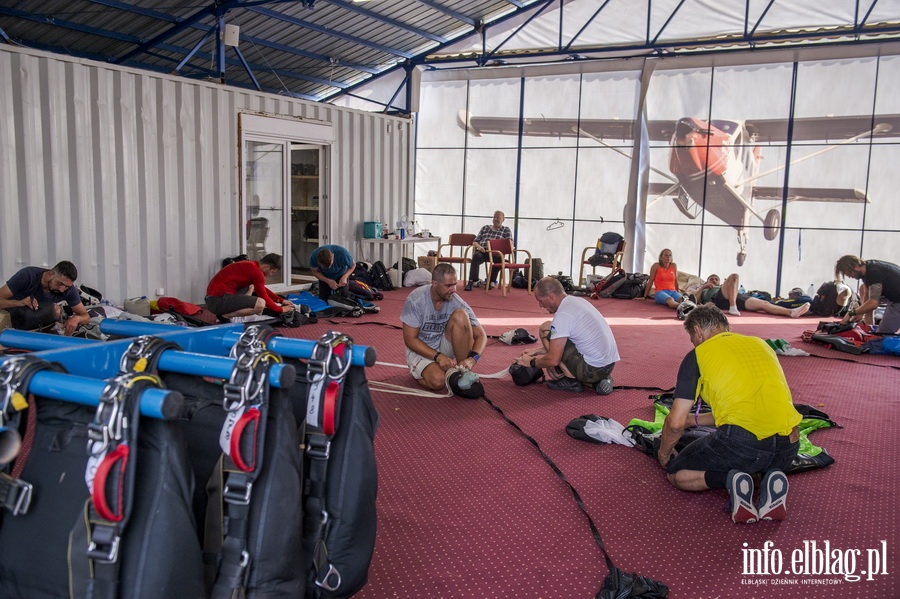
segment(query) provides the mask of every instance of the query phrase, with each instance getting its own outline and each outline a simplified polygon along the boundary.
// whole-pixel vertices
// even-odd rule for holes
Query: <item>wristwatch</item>
[[[467,358],[471,358],[476,362],[480,359],[480,354],[474,351],[470,351],[467,356]]]
[[[440,352],[438,351],[436,351],[432,359],[433,361],[437,362],[438,357],[440,356]]]

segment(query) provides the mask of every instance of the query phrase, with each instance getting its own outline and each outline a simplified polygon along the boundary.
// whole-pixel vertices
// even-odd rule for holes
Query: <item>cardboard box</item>
[[[418,267],[427,269],[431,273],[437,264],[437,256],[418,256]]]

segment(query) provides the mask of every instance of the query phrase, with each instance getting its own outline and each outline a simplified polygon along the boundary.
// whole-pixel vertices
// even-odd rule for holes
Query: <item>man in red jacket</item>
[[[205,299],[207,308],[218,316],[229,318],[259,315],[267,308],[275,313],[289,312],[294,309],[293,303],[277,295],[265,287],[265,278],[273,275],[282,269],[282,257],[271,252],[258,261],[244,260],[227,265],[213,277],[208,286]]]

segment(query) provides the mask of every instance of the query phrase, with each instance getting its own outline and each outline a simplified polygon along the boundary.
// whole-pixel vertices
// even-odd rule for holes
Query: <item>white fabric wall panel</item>
[[[456,113],[460,94],[453,84],[468,80],[472,129],[464,139],[470,159],[456,176],[465,181],[464,230],[475,232],[495,207],[517,217],[518,245],[545,259],[547,270],[577,274],[581,250],[605,231],[620,231],[631,241],[625,268],[647,273],[662,248],[671,248],[681,269],[703,275],[739,273],[746,287],[779,291],[829,280],[838,256],[865,250],[864,257],[897,261],[895,248],[885,242],[897,234],[900,204],[894,200],[900,181],[895,165],[900,161],[900,101],[896,93],[900,72],[897,44],[691,57],[594,63],[576,61],[565,64],[427,73],[422,85],[431,109]],[[706,131],[706,120],[718,131],[715,138],[673,136],[677,125],[685,131]],[[451,216],[439,207],[417,205],[418,219]],[[431,86],[454,89],[454,101],[444,105]],[[720,156],[719,166],[696,170],[708,151]],[[546,137],[542,119],[555,119],[561,138]],[[568,137],[568,129],[578,126],[597,132],[597,136]],[[440,163],[441,147],[430,148],[429,162]],[[419,128],[422,145],[431,141],[431,128]],[[636,181],[645,175],[650,183],[645,197]],[[427,114],[421,122],[444,122],[439,115]],[[651,67],[642,89],[640,71],[645,65]],[[451,173],[441,174],[449,189],[454,187]],[[564,227],[545,230],[558,216]],[[493,160],[485,160],[484,152],[503,152]],[[490,91],[499,93],[494,103],[486,101]],[[874,139],[869,128],[881,124]],[[639,98],[647,93],[642,115]]]
[[[5,279],[26,264],[51,266],[61,259],[71,259],[79,269],[79,281],[97,288],[113,301],[152,293],[161,286],[168,295],[199,303],[221,258],[239,252],[243,221],[239,212],[238,113],[248,111],[323,121],[333,126],[335,137],[331,165],[330,242],[355,248],[363,220],[378,218],[393,220],[411,212],[413,126],[409,120],[357,111],[84,61],[4,45],[0,54],[0,109],[5,116],[0,123],[0,199],[4,232],[0,239],[0,274]]]

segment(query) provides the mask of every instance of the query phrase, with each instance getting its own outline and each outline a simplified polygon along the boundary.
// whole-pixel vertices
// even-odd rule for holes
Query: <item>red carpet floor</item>
[[[621,445],[597,445],[571,439],[563,430],[571,419],[591,412],[626,424],[631,417],[653,419],[649,391],[619,390],[606,397],[550,391],[540,385],[518,388],[508,378],[483,380],[487,396],[540,443],[581,494],[618,567],[666,582],[672,598],[767,597],[898,597],[898,496],[900,476],[893,439],[897,435],[900,358],[879,356],[854,357],[800,341],[802,331],[816,327],[817,318],[790,319],[749,313],[730,321],[735,332],[785,340],[817,356],[780,358],[796,401],[818,407],[844,427],[814,432],[810,440],[827,449],[837,462],[830,468],[791,476],[788,520],[738,526],[724,513],[725,492],[684,493],[669,486],[659,465],[638,451]],[[374,391],[381,422],[376,441],[379,468],[378,537],[368,585],[356,597],[363,598],[572,599],[593,597],[607,573],[585,520],[569,492],[529,443],[482,400],[436,399]],[[682,356],[692,347],[673,311],[644,301],[602,300],[594,303],[611,323],[622,359],[614,371],[615,385],[671,388]],[[284,330],[290,336],[314,338],[329,328],[350,334],[359,344],[375,346],[379,362],[404,363],[401,331],[367,322],[397,323],[407,289],[387,293],[380,314]],[[491,336],[519,326],[534,331],[548,317],[523,290],[512,290],[509,296],[479,291],[460,294],[470,303]],[[522,349],[491,340],[476,371],[485,374],[504,370]],[[406,370],[380,364],[367,370],[369,379],[416,387]],[[746,567],[748,551],[765,549],[770,572],[778,568],[780,575],[766,575]],[[830,574],[811,560],[827,548]]]

